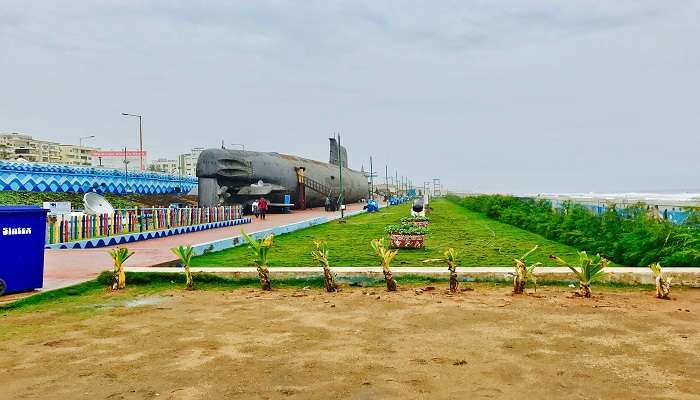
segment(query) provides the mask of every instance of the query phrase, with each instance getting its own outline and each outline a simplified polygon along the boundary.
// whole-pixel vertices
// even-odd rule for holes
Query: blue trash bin
[[[33,206],[2,206],[0,210],[0,248],[6,253],[5,258],[0,265],[0,294],[28,291],[43,287],[44,250],[45,242],[46,221],[48,210]]]

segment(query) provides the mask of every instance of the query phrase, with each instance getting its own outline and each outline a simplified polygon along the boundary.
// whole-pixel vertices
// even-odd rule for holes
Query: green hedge
[[[595,215],[583,206],[567,201],[561,210],[554,210],[549,201],[517,198],[511,196],[493,195],[481,195],[462,198],[451,196],[450,200],[470,210],[482,213],[491,218],[541,235],[545,237],[589,252],[604,255],[615,263],[630,266],[645,266],[653,262],[660,261],[663,266],[700,266],[700,230],[696,226],[678,225],[653,218],[647,211],[647,207],[643,204],[632,205],[622,210],[609,209],[601,215]]]

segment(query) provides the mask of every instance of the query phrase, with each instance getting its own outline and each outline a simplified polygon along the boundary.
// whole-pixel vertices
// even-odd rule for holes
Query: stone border
[[[608,276],[601,282],[612,282],[633,285],[651,285],[655,283],[654,276],[647,267],[610,267],[608,271]],[[481,280],[513,282],[513,267],[460,267],[457,271],[460,281]],[[664,269],[664,275],[673,278],[672,285],[700,288],[700,268],[688,267],[670,267]],[[269,267],[270,272],[275,279],[298,278],[317,276],[322,276],[322,267]],[[210,273],[241,278],[257,277],[256,267],[191,267],[192,272]],[[409,275],[413,276],[448,277],[450,272],[444,267],[392,267],[393,276]],[[383,279],[382,267],[367,266],[369,267],[330,267],[337,276],[346,277],[367,277]],[[558,267],[541,267],[534,270],[538,279],[565,282],[574,282],[575,278],[572,272],[566,268]],[[181,272],[182,268],[164,267],[126,267],[127,272]]]

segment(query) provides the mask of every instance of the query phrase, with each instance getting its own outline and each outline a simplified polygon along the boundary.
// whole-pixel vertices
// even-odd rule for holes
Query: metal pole
[[[141,171],[145,170],[144,160],[143,145],[143,141],[142,120],[142,116],[140,115],[138,116],[139,120],[140,140],[140,167]]]
[[[337,136],[338,147],[339,181],[340,190],[339,193],[339,205],[341,212],[341,220],[345,219],[344,218],[344,190],[342,176],[342,165],[343,161],[342,159],[341,136],[339,132]]]
[[[395,179],[395,185],[397,193],[397,196],[400,196],[400,191],[398,175],[398,171],[396,169],[395,174],[396,174]]]
[[[387,194],[387,198],[390,197],[390,193],[389,186],[388,181],[389,183],[388,176],[388,165],[385,165],[385,182]]]
[[[125,167],[125,193],[128,192],[128,165],[129,161],[127,159],[127,149],[128,148],[124,147],[124,162],[123,160]]]
[[[373,160],[371,155],[370,157],[370,199],[373,199],[374,190],[373,187],[373,176],[374,178],[373,171]]]

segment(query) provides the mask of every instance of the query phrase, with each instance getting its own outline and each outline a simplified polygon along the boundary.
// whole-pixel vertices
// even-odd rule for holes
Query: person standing
[[[331,205],[331,201],[329,197],[327,196],[326,195],[325,202],[325,211],[328,212],[330,211]]]
[[[254,214],[255,218],[258,218],[259,202],[258,200],[254,200],[251,206],[252,213]]]
[[[264,220],[266,219],[266,215],[268,208],[269,204],[267,200],[263,197],[261,197],[258,201],[258,211],[261,219]]]

